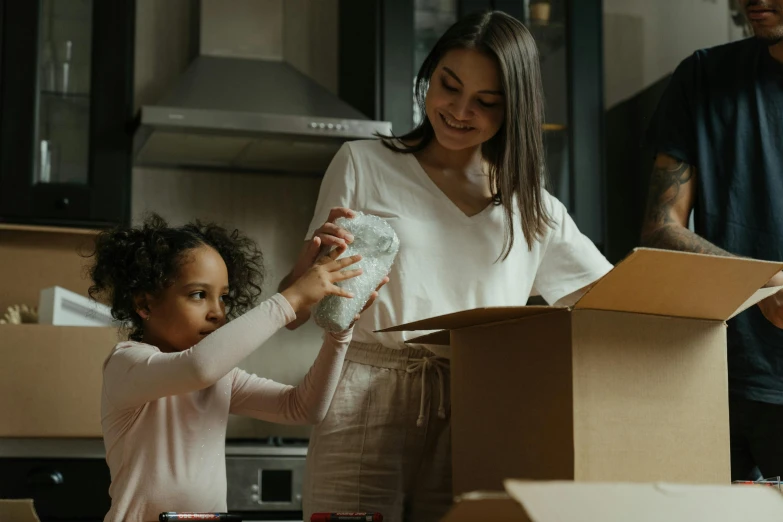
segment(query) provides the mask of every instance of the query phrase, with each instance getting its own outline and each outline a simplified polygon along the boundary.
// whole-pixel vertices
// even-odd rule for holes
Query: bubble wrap
[[[363,273],[357,277],[336,283],[340,287],[344,288],[355,296],[351,299],[331,295],[326,297],[315,307],[314,314],[315,322],[327,331],[338,332],[346,330],[355,317],[367,303],[371,294],[389,272],[399,248],[399,240],[393,228],[384,219],[357,211],[352,219],[340,218],[335,221],[336,225],[348,231],[354,236],[354,240],[340,257],[346,257],[358,254],[362,255],[362,260],[344,270],[363,268]]]

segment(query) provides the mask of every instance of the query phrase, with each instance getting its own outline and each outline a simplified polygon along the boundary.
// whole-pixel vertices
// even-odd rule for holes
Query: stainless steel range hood
[[[277,172],[293,172],[322,174],[340,145],[347,140],[373,137],[375,133],[390,133],[391,123],[371,120],[308,77],[284,61],[202,55],[193,61],[174,89],[157,104],[142,106],[140,114],[140,124],[135,138],[136,164],[150,166],[202,167]]]

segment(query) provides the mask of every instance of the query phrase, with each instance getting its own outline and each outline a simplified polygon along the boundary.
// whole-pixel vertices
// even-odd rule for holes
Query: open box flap
[[[567,308],[544,306],[522,306],[518,307],[492,307],[471,309],[425,319],[396,326],[376,331],[383,332],[438,330],[450,330],[480,325],[517,319],[567,309]]]
[[[514,480],[506,480],[504,484],[508,494],[520,504],[532,522],[582,522],[594,520],[604,522],[655,522],[659,521],[678,522],[708,521],[713,522],[730,522],[760,520],[783,520],[783,496],[775,489],[764,486],[715,486],[648,483],[595,483],[561,482],[537,482]]]
[[[776,287],[769,287],[758,290],[735,311],[730,318],[730,319],[734,317],[747,309],[779,291],[783,290],[783,286],[778,286]]]
[[[593,309],[726,321],[740,308],[753,299],[754,293],[762,287],[779,271],[783,270],[783,263],[662,250],[640,248],[633,251],[598,282],[574,305],[574,309]]]

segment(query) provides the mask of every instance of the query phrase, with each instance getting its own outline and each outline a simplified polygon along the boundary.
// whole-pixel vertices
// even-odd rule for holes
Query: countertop
[[[105,449],[102,439],[54,438],[0,438],[0,458],[78,458],[105,459]],[[274,446],[262,441],[243,440],[239,441],[227,440],[226,445],[226,456],[306,456],[307,448],[303,446]]]

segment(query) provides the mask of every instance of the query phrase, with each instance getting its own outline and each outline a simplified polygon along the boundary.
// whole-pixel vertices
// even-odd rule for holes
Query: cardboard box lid
[[[458,522],[480,520],[497,520],[527,522],[579,522],[590,521],[613,522],[692,522],[696,521],[733,522],[744,520],[783,520],[783,496],[775,489],[762,486],[712,486],[672,484],[547,482],[533,482],[507,479],[504,484],[509,499],[514,500],[519,509],[514,511],[507,499],[499,498],[497,494],[473,494],[464,496],[443,520],[450,522]]]
[[[774,289],[760,289],[778,272],[783,270],[783,263],[644,248],[637,248],[601,279],[574,305],[574,309],[587,309],[628,312],[688,318],[725,321],[743,309],[774,293]]]
[[[5,522],[40,522],[34,508],[32,499],[0,499],[0,521]]]
[[[638,313],[708,320],[725,321],[781,288],[762,288],[777,272],[783,270],[783,263],[643,248],[636,248],[593,286],[572,308]],[[567,309],[547,306],[520,306],[516,307],[489,307],[466,310],[420,320],[383,329],[378,332],[437,330],[450,330],[518,319]],[[448,344],[448,340],[441,331],[407,341],[425,344]]]

